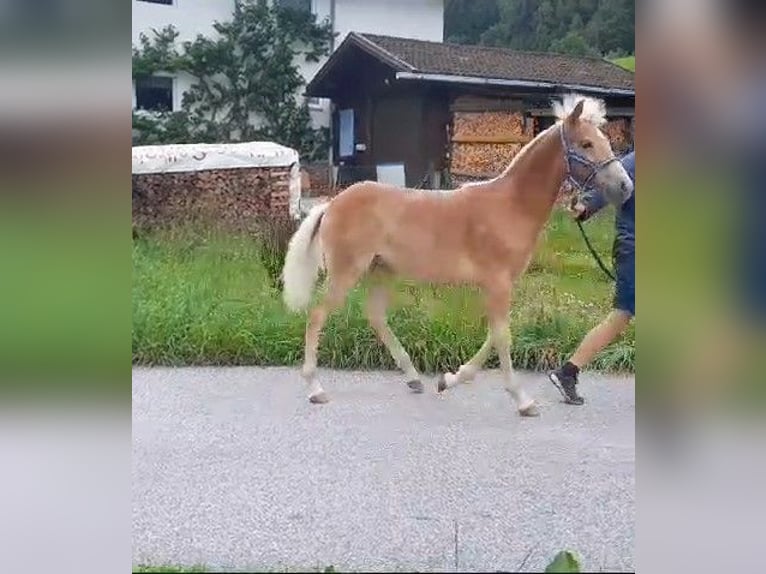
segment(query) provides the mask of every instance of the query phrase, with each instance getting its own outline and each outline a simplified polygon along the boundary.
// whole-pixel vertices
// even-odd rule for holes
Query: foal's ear
[[[576,122],[582,114],[584,106],[584,99],[580,99],[568,117],[568,121],[572,123]]]

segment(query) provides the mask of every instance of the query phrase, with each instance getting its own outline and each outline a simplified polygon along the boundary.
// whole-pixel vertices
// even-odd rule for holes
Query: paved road
[[[634,378],[604,378],[586,375],[580,386],[588,404],[579,408],[561,403],[559,393],[540,375],[516,374],[541,402],[542,417],[528,420],[517,416],[496,372],[485,372],[475,381],[437,396],[434,381],[429,379],[425,395],[411,395],[397,373],[320,372],[332,402],[324,406],[309,405],[297,369],[198,368],[133,370],[133,564],[204,564],[213,569],[282,568],[303,569],[330,566],[347,571],[393,570],[438,571],[540,571],[558,550],[569,547],[579,555],[586,570],[629,571],[633,569],[635,497]]]

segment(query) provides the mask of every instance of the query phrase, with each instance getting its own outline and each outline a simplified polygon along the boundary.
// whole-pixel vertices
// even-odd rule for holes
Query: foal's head
[[[583,96],[567,95],[561,101],[553,104],[555,114],[560,121],[559,126],[566,159],[569,180],[584,193],[602,193],[607,201],[616,205],[620,205],[629,198],[633,190],[633,184],[628,174],[613,152],[609,140],[601,130],[601,126],[606,123],[606,110],[603,101]]]

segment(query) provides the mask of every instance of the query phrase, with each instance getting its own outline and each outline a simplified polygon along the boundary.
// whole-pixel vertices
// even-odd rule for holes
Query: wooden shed
[[[448,187],[466,179],[490,178],[504,169],[523,145],[553,121],[550,103],[553,97],[571,90],[605,99],[610,114],[607,132],[618,152],[631,147],[635,98],[633,73],[602,59],[553,54],[522,52],[499,48],[442,43],[351,32],[306,87],[306,96],[332,99],[332,160],[340,187],[361,179],[383,179],[413,187]]]

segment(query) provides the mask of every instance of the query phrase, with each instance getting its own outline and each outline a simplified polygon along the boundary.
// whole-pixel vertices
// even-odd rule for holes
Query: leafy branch
[[[154,32],[154,37],[140,36],[140,47],[133,47],[133,78],[138,79],[158,72],[185,73],[194,78],[191,88],[183,94],[181,112],[158,114],[134,114],[134,129],[139,132],[138,143],[217,141],[225,142],[270,139],[299,150],[302,156],[312,159],[322,156],[327,148],[327,129],[313,129],[306,102],[298,94],[305,82],[298,64],[299,60],[316,61],[329,53],[333,32],[330,22],[317,23],[315,15],[303,11],[279,7],[261,0],[236,1],[231,21],[214,23],[215,37],[197,36],[194,40],[183,42],[181,49],[177,49],[178,32],[171,26]]]

